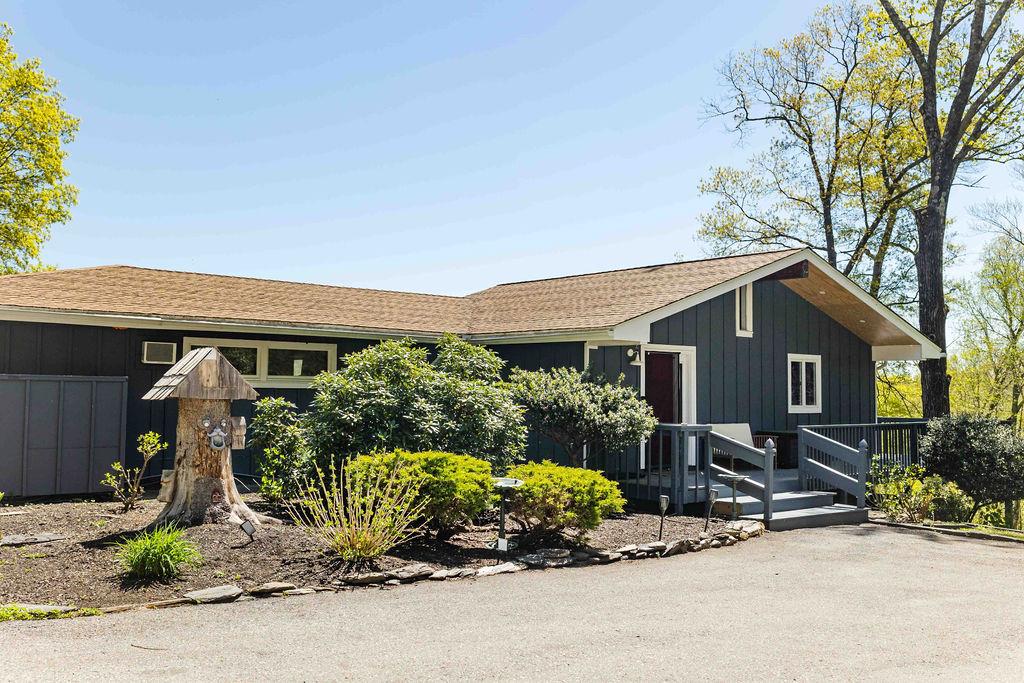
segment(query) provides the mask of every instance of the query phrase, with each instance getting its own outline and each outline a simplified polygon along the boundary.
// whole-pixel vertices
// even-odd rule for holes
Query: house
[[[142,396],[171,364],[192,348],[215,345],[262,395],[282,395],[302,406],[310,400],[309,382],[318,372],[335,370],[341,356],[385,338],[410,337],[428,343],[447,330],[492,348],[512,365],[529,369],[565,365],[623,378],[649,400],[662,424],[747,424],[752,433],[774,434],[778,441],[792,440],[800,426],[875,423],[874,362],[934,358],[942,351],[902,318],[878,302],[808,249],[706,259],[498,285],[462,298],[115,266],[0,276],[0,465],[0,489],[14,496],[96,491],[97,474],[116,452],[148,429],[172,435],[176,418],[173,405],[142,401]],[[551,457],[551,446],[531,436],[530,457]],[[236,453],[235,469],[244,475],[255,470],[250,454]],[[650,446],[634,455],[640,475],[649,476]]]

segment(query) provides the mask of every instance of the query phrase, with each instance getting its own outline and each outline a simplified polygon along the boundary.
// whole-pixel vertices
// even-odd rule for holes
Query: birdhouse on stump
[[[245,417],[232,417],[230,413],[232,400],[256,400],[257,393],[241,374],[216,348],[205,347],[192,350],[167,371],[144,396],[144,400],[178,399],[178,413],[174,472],[168,503],[153,525],[172,523],[190,526],[206,523],[229,522],[240,524],[246,520],[256,524],[274,520],[255,513],[242,501],[234,483],[231,455],[232,448],[245,448]]]

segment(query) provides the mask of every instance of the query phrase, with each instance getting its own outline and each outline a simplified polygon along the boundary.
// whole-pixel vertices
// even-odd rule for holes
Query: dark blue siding
[[[735,294],[730,292],[666,319],[652,324],[652,342],[697,347],[697,418],[699,422],[718,423],[747,422],[754,431],[791,430],[802,424],[873,422],[875,418],[874,369],[870,346],[778,281],[763,281],[754,284],[754,335],[751,339],[735,335]],[[787,394],[787,356],[791,353],[822,355],[822,414],[789,414]]]

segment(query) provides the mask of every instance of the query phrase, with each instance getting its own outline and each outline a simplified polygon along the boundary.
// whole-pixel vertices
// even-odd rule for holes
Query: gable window
[[[753,314],[752,283],[739,286],[735,291],[735,305],[736,335],[744,337],[753,337]]]
[[[789,413],[821,413],[821,355],[788,354],[788,376],[787,380]]]
[[[200,338],[185,337],[183,349],[186,353],[193,348],[208,346],[216,347],[225,357],[253,386],[266,388],[277,387],[306,387],[318,373],[336,371],[337,361],[337,348],[335,344]]]

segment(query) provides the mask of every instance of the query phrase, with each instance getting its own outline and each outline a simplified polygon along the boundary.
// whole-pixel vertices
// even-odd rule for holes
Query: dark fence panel
[[[95,377],[28,375],[0,375],[0,491],[13,497],[94,493],[107,490],[98,483],[114,462],[122,461],[124,451],[127,377]]]

